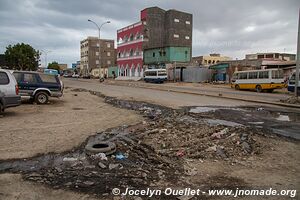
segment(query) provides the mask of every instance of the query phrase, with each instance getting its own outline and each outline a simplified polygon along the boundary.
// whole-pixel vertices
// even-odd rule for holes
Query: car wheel
[[[256,86],[256,91],[260,93],[261,91],[262,93],[262,87],[259,85]]]
[[[235,87],[236,90],[240,90],[240,88],[238,84],[236,84]]]
[[[38,104],[45,104],[47,103],[49,98],[47,93],[45,92],[38,92],[35,96],[35,102]]]

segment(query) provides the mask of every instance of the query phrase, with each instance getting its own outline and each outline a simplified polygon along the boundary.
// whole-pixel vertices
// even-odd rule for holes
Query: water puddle
[[[199,113],[212,112],[213,110],[213,112],[217,110],[218,110],[218,108],[206,107],[198,107],[190,109],[190,111],[188,112],[193,113]]]
[[[265,123],[263,122],[247,122],[250,124],[257,125],[261,125]]]
[[[280,116],[276,118],[276,120],[281,121],[290,121],[290,119],[288,115],[278,115]]]
[[[214,112],[217,110],[227,110],[240,111],[244,111],[243,109],[237,108],[232,108],[216,107],[194,107],[196,108],[191,108],[189,112],[192,113],[199,113]]]
[[[209,125],[214,126],[219,125],[223,125],[233,127],[240,127],[244,125],[238,123],[224,120],[216,119],[207,119],[205,120]]]

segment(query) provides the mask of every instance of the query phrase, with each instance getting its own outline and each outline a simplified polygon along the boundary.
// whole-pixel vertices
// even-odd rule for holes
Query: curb
[[[222,93],[222,96],[209,94],[200,93],[187,91],[182,91],[171,89],[166,89],[153,87],[141,86],[129,86],[120,84],[116,84],[106,83],[104,84],[111,85],[115,85],[120,86],[131,87],[147,89],[151,89],[155,90],[171,92],[178,93],[195,95],[202,96],[214,97],[223,98],[234,100],[244,101],[246,102],[259,103],[273,105],[285,107],[294,108],[300,109],[300,105],[283,103],[279,102],[272,102],[260,100],[245,99],[237,97],[224,96]]]

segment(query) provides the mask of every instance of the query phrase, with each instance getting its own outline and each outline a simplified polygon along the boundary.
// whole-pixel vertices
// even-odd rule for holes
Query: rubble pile
[[[260,140],[264,135],[264,129],[259,128],[262,123],[252,122],[251,127],[236,123],[227,121],[221,115],[223,109],[210,109],[202,113],[190,112],[190,108],[174,109],[147,103],[128,100],[122,100],[111,97],[104,97],[105,102],[117,107],[135,110],[145,117],[143,122],[135,125],[118,127],[101,132],[89,138],[79,147],[71,151],[59,154],[48,154],[29,159],[9,161],[0,163],[0,172],[22,173],[25,179],[49,185],[55,188],[67,188],[88,193],[106,196],[111,194],[112,188],[128,188],[143,189],[149,187],[163,187],[167,186],[187,187],[191,184],[184,177],[194,175],[193,170],[187,174],[184,166],[186,160],[200,159],[228,161],[230,163],[260,153],[264,147]],[[91,154],[86,152],[85,147],[90,140],[113,142],[116,146],[116,151],[110,155],[102,153]],[[79,89],[73,92],[90,92],[95,95],[102,97],[102,93]],[[241,112],[237,108],[234,112]],[[216,185],[213,181],[210,186]],[[226,112],[231,112],[227,108]]]
[[[290,98],[279,100],[284,103],[295,104],[300,104],[300,99],[297,97],[288,97]]]
[[[143,121],[145,125],[143,130],[137,130],[132,133],[132,135],[138,138],[140,142],[142,142],[150,146],[156,151],[158,155],[169,157],[179,156],[179,157],[203,159],[207,158],[212,159],[236,159],[255,154],[259,154],[262,148],[261,145],[257,139],[259,135],[264,135],[261,129],[255,129],[243,126],[236,123],[230,122],[229,127],[223,124],[211,125],[207,123],[207,119],[212,119],[213,121],[216,117],[213,112],[211,113],[204,113],[198,114],[190,113],[188,109],[183,108],[177,110],[155,105],[142,102],[130,101],[122,100],[114,98],[105,98],[106,102],[118,107],[135,110],[139,112],[150,120]],[[233,126],[230,124],[237,125],[239,126]],[[218,120],[222,122],[223,120]]]

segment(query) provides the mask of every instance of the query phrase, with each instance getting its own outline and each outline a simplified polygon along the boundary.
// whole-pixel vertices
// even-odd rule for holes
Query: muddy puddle
[[[86,139],[81,146],[64,153],[39,155],[34,158],[0,161],[0,173],[21,173],[24,179],[48,185],[55,188],[68,189],[101,196],[110,196],[113,188],[125,188],[144,189],[149,187],[158,189],[173,186],[177,188],[195,187],[203,190],[216,187],[220,180],[227,183],[225,187],[247,186],[243,181],[224,176],[208,178],[206,184],[199,188],[197,184],[186,181],[188,177],[193,175],[192,171],[186,168],[185,159],[220,160],[232,163],[263,152],[265,147],[259,138],[272,136],[274,132],[281,135],[289,133],[285,136],[297,138],[296,130],[299,130],[299,114],[294,115],[283,112],[269,110],[265,108],[258,109],[253,107],[233,108],[187,107],[180,109],[174,109],[147,103],[120,99],[109,97],[104,97],[101,93],[91,92],[93,94],[104,98],[105,102],[117,107],[133,110],[144,116],[144,122],[135,125],[118,127],[101,132]],[[115,153],[106,156],[106,159],[88,154],[85,149],[86,144],[92,141],[107,141],[115,143],[117,148]],[[278,115],[289,115],[289,121],[275,119]],[[77,89],[73,92],[81,92],[86,90]],[[275,130],[285,130],[283,134]],[[167,199],[169,198],[160,196],[159,199]],[[297,124],[292,127],[290,123]]]

